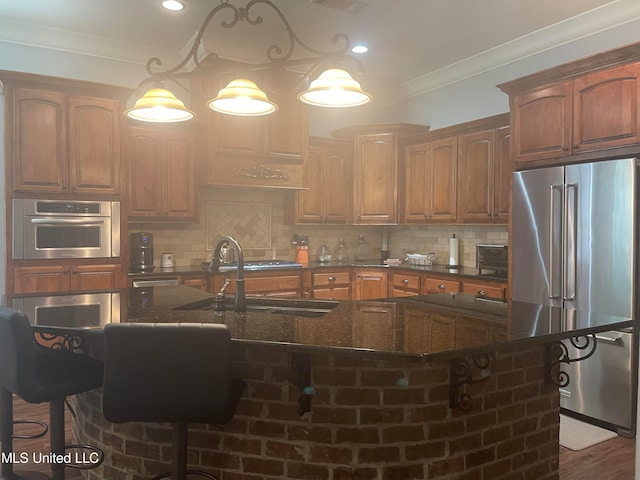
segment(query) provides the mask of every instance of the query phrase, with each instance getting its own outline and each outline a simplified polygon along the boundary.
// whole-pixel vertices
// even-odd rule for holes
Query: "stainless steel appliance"
[[[145,272],[153,270],[153,234],[144,232],[130,233],[129,240],[130,271],[135,272]]]
[[[508,245],[502,244],[476,244],[476,266],[480,275],[490,273],[496,276],[501,276],[506,278],[508,273]]]
[[[116,257],[120,257],[120,203],[104,201],[81,201],[14,199],[12,205],[12,259],[50,259]]]
[[[119,322],[121,309],[120,300],[120,294],[116,292],[96,292],[65,295],[19,297],[12,300],[12,308],[24,312],[33,325],[49,325],[53,324],[66,326],[77,329],[80,325],[84,328],[101,327],[110,322]]]
[[[598,312],[636,319],[638,311],[637,281],[638,263],[637,233],[638,159],[620,159],[518,172],[513,177],[512,244],[512,299],[587,312]],[[561,392],[561,407],[608,424],[627,437],[635,435],[637,366],[637,330],[629,332],[614,332],[601,337],[593,357],[565,368],[572,380]]]

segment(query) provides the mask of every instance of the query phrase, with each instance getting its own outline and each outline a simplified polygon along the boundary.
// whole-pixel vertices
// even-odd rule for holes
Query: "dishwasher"
[[[143,280],[134,280],[131,285],[135,288],[142,287],[151,287],[168,286],[172,286],[179,285],[178,278],[176,277],[168,277],[164,278]]]

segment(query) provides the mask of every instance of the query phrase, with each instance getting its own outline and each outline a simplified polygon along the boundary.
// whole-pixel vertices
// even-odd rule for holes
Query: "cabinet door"
[[[303,162],[307,156],[309,140],[307,105],[297,99],[296,90],[292,88],[281,92],[269,90],[269,98],[278,105],[278,110],[267,116],[264,143],[264,152],[267,157],[277,158],[288,161]],[[279,72],[276,79],[271,78],[270,82],[277,82],[278,87],[282,90],[282,85],[295,85],[298,81],[299,75],[289,72]]]
[[[517,95],[513,98],[511,104],[513,135],[513,156],[516,161],[526,161],[564,156],[570,154],[571,139],[572,99],[572,82],[564,82],[533,91]]]
[[[356,271],[355,292],[355,300],[361,300],[387,298],[388,294],[387,277],[387,272],[378,272],[370,270]]]
[[[395,134],[375,133],[377,134],[363,134],[356,136],[354,167],[354,219],[357,224],[388,224],[397,222],[396,206],[397,200],[397,143]]]
[[[190,287],[199,289],[204,291],[208,291],[208,284],[206,276],[196,276],[194,277],[191,276],[187,277],[183,277],[181,281],[182,284]]]
[[[578,152],[631,144],[640,143],[640,110],[639,106],[640,96],[640,83],[638,77],[639,64],[632,64],[621,67],[585,75],[575,80],[573,90],[573,148],[574,153]]]
[[[328,224],[346,224],[349,220],[351,188],[351,170],[352,162],[351,160],[353,148],[351,143],[342,143],[338,144],[330,144],[325,147],[325,151],[323,167],[323,182],[324,186],[323,207],[324,221]]]
[[[493,130],[488,130],[461,136],[459,140],[460,155],[459,160],[459,183],[460,217],[462,221],[484,223],[492,221],[493,217],[494,193],[494,167],[493,163],[495,134]]]
[[[296,202],[297,208],[296,223],[306,223],[319,224],[323,222],[324,216],[324,199],[325,193],[324,162],[325,151],[323,147],[315,145],[310,145],[307,159],[303,165],[303,186],[308,190],[303,190],[297,193]]]
[[[71,277],[70,282],[72,290],[93,290],[112,289],[119,288],[121,283],[121,268],[119,264],[107,264],[103,265],[74,265],[70,267]]]
[[[430,223],[435,222],[451,223],[456,221],[457,217],[457,165],[458,161],[457,138],[454,137],[433,142],[431,146],[431,159],[429,173],[429,180],[427,194],[429,195],[428,202],[429,206],[428,211],[428,219]]]
[[[6,140],[12,142],[12,156],[13,178],[13,190],[34,193],[61,193],[66,191],[68,186],[68,175],[67,162],[68,154],[67,131],[67,109],[66,96],[59,93],[22,88],[17,88],[14,93],[13,110],[13,118],[9,120],[13,129],[13,135]]]
[[[70,288],[70,273],[68,265],[54,265],[50,266],[27,266],[14,268],[14,294],[57,292],[68,291]]]
[[[165,153],[163,164],[163,206],[162,213],[166,218],[177,219],[194,219],[196,215],[195,161],[194,156],[194,139],[192,134],[188,132],[167,132],[164,137],[163,148]]]
[[[68,101],[69,115],[69,177],[70,191],[74,193],[89,193],[118,194],[120,189],[120,119],[122,114],[119,110],[119,104],[116,100],[77,96],[70,96]]]
[[[162,207],[162,172],[161,143],[156,133],[150,130],[130,127],[128,141],[128,170],[129,206],[129,216],[136,217],[159,217]]]
[[[378,305],[368,305],[365,303],[356,305],[353,322],[353,340],[354,346],[358,347],[388,351],[393,351],[396,347],[397,337],[394,319],[395,313],[393,306],[385,307]]]
[[[403,223],[423,223],[428,219],[429,201],[429,166],[431,155],[431,145],[428,143],[406,146],[404,156],[404,185],[402,190],[403,194]]]
[[[493,216],[494,220],[500,223],[508,223],[511,204],[512,181],[513,165],[510,148],[511,142],[510,127],[496,129],[495,134],[494,165],[494,195]]]

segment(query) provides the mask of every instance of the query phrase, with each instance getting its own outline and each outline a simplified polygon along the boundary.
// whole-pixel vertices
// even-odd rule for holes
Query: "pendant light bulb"
[[[318,78],[312,82],[307,90],[298,95],[299,100],[311,105],[326,107],[344,107],[357,106],[365,104],[372,100],[372,96],[362,90],[360,84],[349,75],[349,73],[341,69],[328,69],[320,74]]]
[[[277,110],[277,106],[268,99],[266,93],[260,90],[254,82],[246,79],[234,79],[227,86],[219,91],[217,97],[207,102],[207,106],[215,111],[226,114],[242,116],[259,116],[269,114]]]
[[[196,115],[186,108],[183,102],[176,98],[172,92],[163,88],[157,87],[149,90],[140,98],[138,99],[133,107],[125,112],[127,116],[133,119],[146,122],[163,123],[169,123],[186,121],[191,119]]]

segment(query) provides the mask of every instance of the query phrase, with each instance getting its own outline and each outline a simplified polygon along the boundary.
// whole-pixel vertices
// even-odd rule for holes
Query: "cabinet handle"
[[[330,282],[334,282],[336,281],[336,277],[330,276],[329,278],[328,276],[328,281]]]
[[[409,282],[409,280],[407,279],[403,279],[402,282],[404,284],[408,284]]]
[[[440,289],[444,289],[447,287],[443,284],[439,284],[437,288]]]
[[[484,297],[485,295],[486,297],[486,291],[482,290],[480,290],[477,292],[478,296]]]

